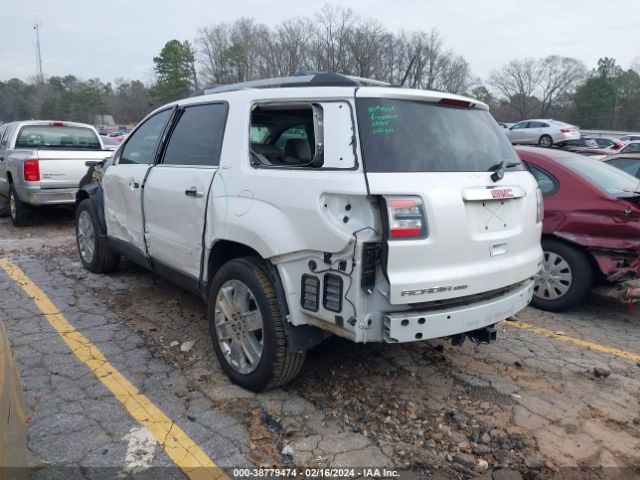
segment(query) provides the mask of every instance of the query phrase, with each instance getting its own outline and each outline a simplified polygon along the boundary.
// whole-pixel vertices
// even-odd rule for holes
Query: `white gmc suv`
[[[307,74],[220,87],[159,108],[143,120],[107,162],[96,167],[96,181],[84,186],[77,195],[77,242],[82,263],[92,272],[112,272],[122,255],[206,298],[214,350],[224,370],[234,382],[255,392],[291,381],[300,370],[306,351],[333,333],[356,342],[405,342],[445,337],[460,345],[466,336],[477,342],[495,341],[495,323],[525,308],[532,296],[533,278],[541,266],[542,197],[534,179],[526,170],[485,104],[466,98],[437,92],[392,88],[373,81],[333,74]]]

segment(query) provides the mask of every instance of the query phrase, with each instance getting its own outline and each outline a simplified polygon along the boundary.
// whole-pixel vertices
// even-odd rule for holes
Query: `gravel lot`
[[[554,315],[527,308],[516,320],[554,332],[558,339],[518,328],[516,322],[501,322],[498,342],[492,345],[453,347],[441,340],[402,345],[358,345],[332,338],[310,352],[300,377],[286,388],[256,395],[230,384],[218,366],[211,346],[204,303],[198,298],[124,260],[115,274],[94,275],[81,268],[75,249],[72,213],[54,210],[36,226],[16,230],[5,217],[0,220],[0,255],[18,265],[40,286],[74,326],[98,346],[115,366],[177,423],[221,466],[382,467],[400,469],[407,478],[492,478],[553,478],[638,478],[640,474],[640,363],[634,359],[591,349],[565,340],[580,339],[640,356],[640,307],[634,310],[594,294],[588,304],[571,313]],[[42,478],[62,465],[82,466],[76,478],[97,478],[98,467],[120,470],[127,465],[127,447],[137,424],[76,360],[19,287],[0,268],[0,310],[22,372],[28,409],[31,459]],[[171,461],[158,446],[144,468],[170,466]],[[178,470],[166,468],[166,478],[183,478]]]

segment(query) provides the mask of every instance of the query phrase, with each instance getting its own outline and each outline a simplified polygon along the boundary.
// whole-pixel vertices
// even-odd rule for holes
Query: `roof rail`
[[[333,73],[300,71],[293,76],[256,80],[217,86],[212,88],[200,90],[193,95],[194,96],[256,88],[306,87],[323,86],[349,86],[353,87],[364,86],[377,86],[386,87],[391,85],[385,82],[364,78]]]

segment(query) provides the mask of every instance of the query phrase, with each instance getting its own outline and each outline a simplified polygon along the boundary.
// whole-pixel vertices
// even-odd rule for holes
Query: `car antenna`
[[[417,55],[416,53],[412,58],[409,64],[401,82],[399,86],[399,87],[403,87],[404,84],[408,77],[410,71],[416,59]]]

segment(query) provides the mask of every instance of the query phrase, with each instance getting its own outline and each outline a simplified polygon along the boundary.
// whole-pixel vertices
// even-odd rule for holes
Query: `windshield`
[[[631,175],[617,168],[597,160],[584,157],[578,158],[566,158],[562,160],[562,164],[587,180],[608,195],[620,198],[637,196],[640,192],[638,179]]]
[[[487,110],[460,108],[418,101],[381,98],[363,98],[356,101],[360,136],[365,166],[368,172],[455,172],[488,171],[494,169],[504,161],[505,166],[524,168],[504,132]]]
[[[73,126],[41,125],[26,125],[21,128],[16,141],[15,148],[54,149],[101,150],[102,146],[95,132],[89,128]]]

